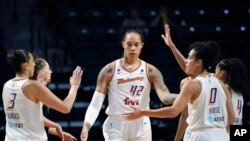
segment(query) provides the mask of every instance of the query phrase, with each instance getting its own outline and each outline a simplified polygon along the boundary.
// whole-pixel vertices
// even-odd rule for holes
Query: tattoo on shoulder
[[[106,73],[112,73],[113,71],[113,67],[109,66],[106,70]]]
[[[151,74],[152,74],[153,70],[153,69],[150,65],[148,68],[148,73]]]
[[[106,70],[102,69],[99,74],[97,80],[97,85],[101,84],[101,83],[104,79],[105,74]]]
[[[98,76],[97,83],[97,85],[102,83],[105,79],[106,77],[107,79],[110,75],[111,77],[111,75],[113,72],[113,68],[110,64],[109,66],[107,66],[101,70],[101,71]]]

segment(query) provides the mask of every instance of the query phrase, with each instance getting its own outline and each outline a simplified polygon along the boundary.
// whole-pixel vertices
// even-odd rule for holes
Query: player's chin
[[[128,54],[132,57],[137,57],[139,55],[135,53],[133,53]]]

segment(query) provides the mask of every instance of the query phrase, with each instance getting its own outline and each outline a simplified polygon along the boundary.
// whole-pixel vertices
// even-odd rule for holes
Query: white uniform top
[[[2,94],[4,109],[6,117],[6,132],[5,141],[16,141],[14,140],[23,141],[46,141],[47,137],[44,126],[43,119],[42,103],[40,102],[35,103],[27,98],[23,93],[22,89],[23,85],[29,79],[24,79],[26,80],[15,81],[11,80],[7,81],[4,85]]]
[[[228,120],[226,102],[227,98],[225,94],[224,90],[221,85],[217,78],[213,76],[208,76],[202,77],[198,76],[200,77],[194,78],[197,79],[201,82],[201,86],[202,88],[199,96],[193,102],[188,104],[188,115],[187,122],[190,130],[193,131],[201,129],[216,128],[225,128],[227,124]]]
[[[235,114],[235,119],[233,125],[242,125],[243,108],[243,104],[244,102],[242,94],[239,92],[237,92],[231,89],[232,97],[232,101],[233,107]]]
[[[132,105],[133,106],[137,106],[144,109],[149,109],[149,106],[150,96],[149,96],[151,85],[148,79],[147,72],[147,63],[141,60],[140,61],[140,65],[136,70],[132,71],[127,70],[123,67],[121,66],[120,59],[119,59],[115,61],[114,72],[112,79],[109,84],[108,95],[108,102],[109,104],[106,110],[106,114],[111,115],[120,115],[129,112],[133,110],[128,106]]]

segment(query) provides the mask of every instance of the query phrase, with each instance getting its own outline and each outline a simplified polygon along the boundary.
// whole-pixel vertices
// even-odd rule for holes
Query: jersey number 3
[[[12,94],[12,98],[13,99],[9,100],[9,104],[8,109],[13,109],[15,104],[16,94],[17,93],[12,93],[11,96]]]

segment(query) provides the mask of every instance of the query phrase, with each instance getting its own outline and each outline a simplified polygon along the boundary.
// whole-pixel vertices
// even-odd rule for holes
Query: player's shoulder
[[[117,60],[113,60],[115,61],[110,62],[103,67],[103,69],[108,70],[112,72],[114,71],[117,66],[116,67],[117,63],[116,64]]]
[[[192,79],[186,78],[187,79],[183,79],[182,83],[183,87],[185,84],[185,87],[187,87],[191,89],[201,89],[202,87],[202,82],[200,80],[196,79]]]
[[[104,66],[104,68],[108,68],[113,67],[114,68],[115,67],[117,63],[116,62],[120,63],[119,62],[120,59],[115,59],[117,60],[114,60],[108,63]]]
[[[144,61],[148,70],[158,70],[153,64],[149,63]]]
[[[36,80],[28,80],[24,83],[23,87],[36,87],[41,85],[41,83]]]
[[[112,78],[115,71],[116,65],[116,61],[118,60],[113,60],[115,61],[110,62],[104,66],[100,72],[99,76],[100,75],[101,75],[108,79],[109,80]]]
[[[183,78],[180,83],[182,87],[188,80],[189,82],[192,78],[188,76],[184,78]]]

